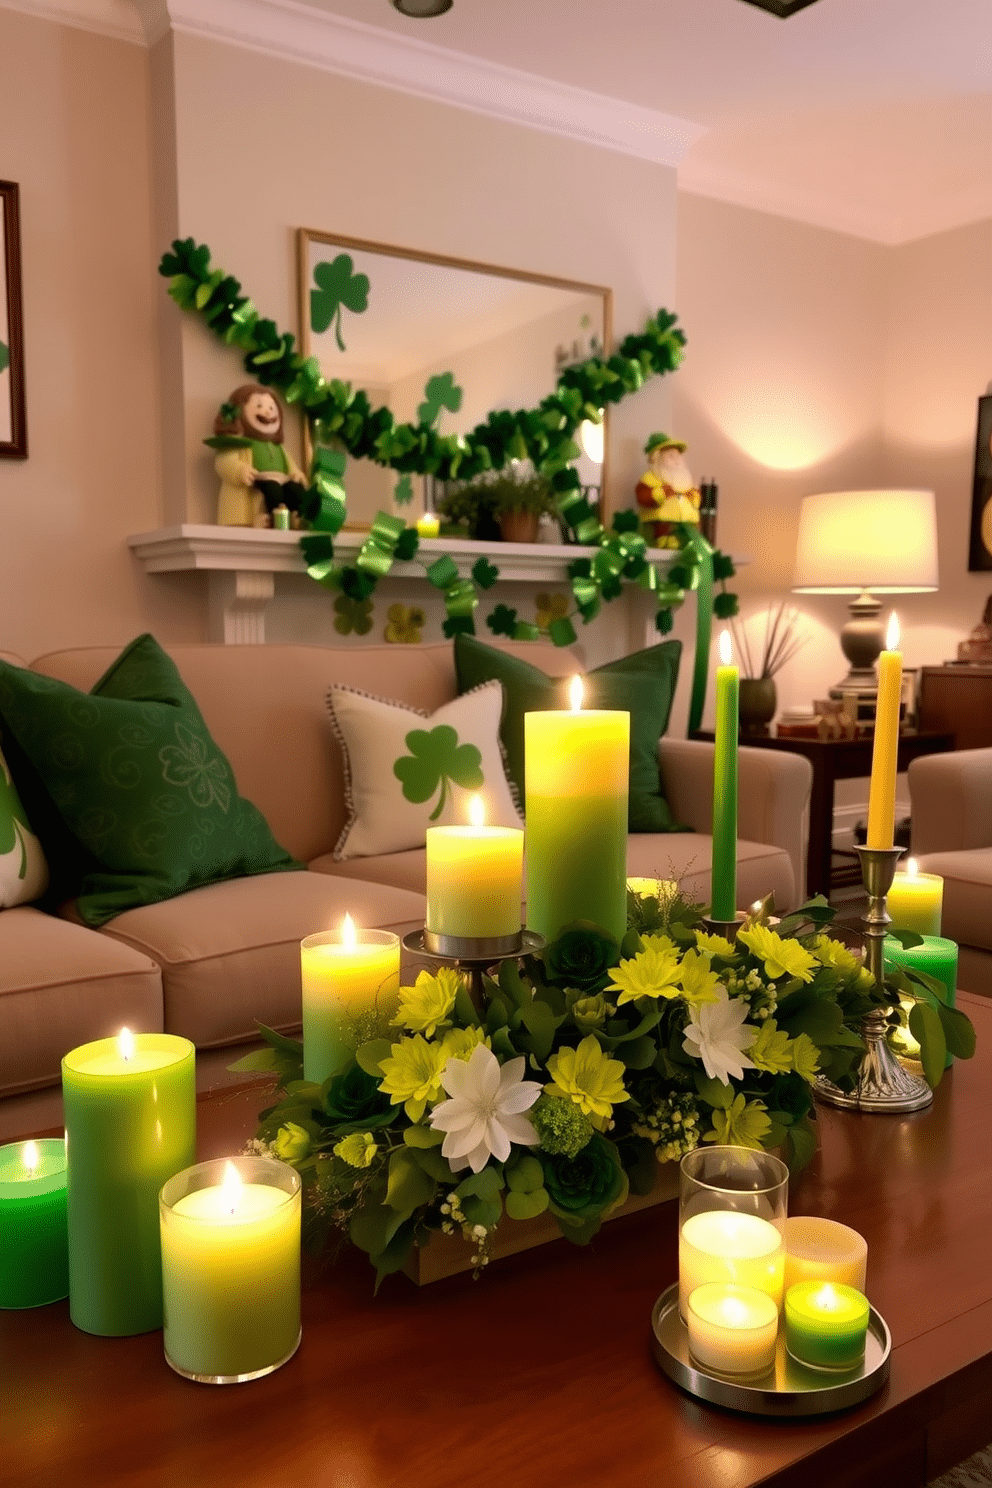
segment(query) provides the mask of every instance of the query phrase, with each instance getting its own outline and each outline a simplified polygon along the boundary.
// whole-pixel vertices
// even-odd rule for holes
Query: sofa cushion
[[[0,909],[31,902],[43,893],[49,882],[48,866],[39,839],[32,830],[2,753],[0,753]]]
[[[420,895],[367,882],[331,878],[323,874],[299,871],[221,882],[194,890],[177,898],[134,909],[115,917],[101,933],[152,958],[162,969],[165,1031],[190,1038],[199,1048],[255,1038],[257,1021],[280,1029],[297,1028],[301,1022],[300,942],[307,934],[338,926],[347,911],[359,926],[406,930],[423,924],[426,903]]]
[[[96,927],[123,910],[160,900],[215,880],[300,866],[277,844],[259,810],[239,794],[231,767],[211,737],[196,704],[173,663],[149,634],[133,640],[87,695],[66,684],[0,664],[0,717],[14,747],[9,761],[31,819],[46,848],[60,898],[75,894],[82,921]]]
[[[942,934],[960,944],[992,951],[992,847],[923,854],[918,860],[919,870],[941,875],[944,879]]]
[[[20,906],[0,914],[0,1096],[59,1084],[62,1056],[79,1044],[118,1033],[125,1025],[133,1031],[155,1032],[163,1029],[162,979],[158,966],[148,956],[89,929],[46,914],[30,906]]]
[[[504,692],[495,680],[451,701],[430,714],[344,686],[334,685],[327,696],[331,722],[346,760],[345,790],[348,819],[334,851],[339,859],[374,856],[424,847],[429,826],[467,823],[468,796],[478,791],[485,803],[485,820],[492,826],[520,826],[520,815],[507,782],[499,734]]]
[[[678,832],[686,830],[676,822],[663,793],[658,756],[658,743],[667,728],[678,672],[682,642],[668,641],[583,673],[585,708],[619,709],[630,713],[630,761],[629,828],[631,832]],[[494,678],[502,682],[506,697],[502,729],[510,773],[523,801],[525,792],[524,721],[525,712],[566,708],[569,702],[561,678],[550,676],[528,661],[489,646],[468,635],[455,636],[455,665],[461,692]]]

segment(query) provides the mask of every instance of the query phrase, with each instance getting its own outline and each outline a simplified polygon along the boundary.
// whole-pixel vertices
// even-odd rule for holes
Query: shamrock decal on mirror
[[[394,501],[399,505],[405,505],[411,503],[413,496],[413,488],[410,474],[403,474],[397,482],[393,493]]]
[[[418,804],[428,801],[436,791],[440,790],[439,800],[429,819],[433,821],[438,819],[445,806],[450,783],[469,790],[480,790],[484,784],[480,750],[473,744],[459,744],[457,731],[449,725],[440,725],[430,730],[416,729],[406,734],[405,743],[411,753],[396,760],[392,769],[402,785],[402,793],[407,800]]]
[[[346,349],[341,332],[341,317],[342,305],[354,313],[362,313],[367,309],[370,284],[368,275],[354,273],[354,263],[350,255],[342,253],[331,262],[320,262],[314,267],[313,276],[318,288],[310,290],[310,307],[311,329],[318,334],[324,334],[334,322],[337,345],[342,352]]]
[[[21,880],[25,879],[27,868],[27,847],[24,834],[30,827],[21,802],[3,761],[0,758],[0,856],[6,856],[20,846],[20,860],[17,877]]]
[[[425,387],[425,401],[417,408],[417,417],[422,424],[431,425],[437,420],[443,407],[453,413],[459,410],[462,402],[463,390],[455,384],[453,374],[449,371],[430,378]]]

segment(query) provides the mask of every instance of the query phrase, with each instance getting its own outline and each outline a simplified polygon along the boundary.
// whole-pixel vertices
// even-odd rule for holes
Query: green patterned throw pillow
[[[0,662],[0,721],[9,765],[29,817],[46,851],[53,878],[51,900],[75,897],[81,918],[97,927],[117,914],[219,880],[300,867],[275,841],[260,811],[240,795],[229,763],[210,736],[197,706],[174,665],[151,635],[143,635],[132,642],[87,695],[56,680]]]
[[[48,883],[48,868],[39,840],[31,828],[2,753],[0,753],[0,909],[31,902],[43,893]]]

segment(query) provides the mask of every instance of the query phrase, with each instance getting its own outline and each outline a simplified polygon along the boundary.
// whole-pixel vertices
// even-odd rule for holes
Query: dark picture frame
[[[992,571],[992,392],[979,398],[969,548],[969,572]]]
[[[19,201],[19,189],[17,183],[0,181],[0,256],[3,266],[0,307],[0,458],[27,458],[27,431],[26,426]]]

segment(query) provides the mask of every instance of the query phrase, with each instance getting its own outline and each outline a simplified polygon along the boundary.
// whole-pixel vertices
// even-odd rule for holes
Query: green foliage
[[[479,790],[485,783],[481,765],[481,753],[475,745],[459,742],[456,730],[449,725],[440,725],[430,730],[416,729],[407,733],[405,741],[410,754],[399,758],[393,765],[394,773],[400,781],[405,798],[415,803],[425,802],[439,789],[440,795],[430,820],[437,820],[444,808],[449,784],[453,783],[470,790]]]
[[[355,313],[363,313],[367,308],[370,282],[366,274],[355,274],[353,261],[350,255],[342,253],[331,262],[321,262],[315,266],[313,275],[317,288],[310,291],[310,322],[313,333],[322,334],[334,324],[337,345],[342,352],[346,349],[341,332],[341,313],[343,307]]]

